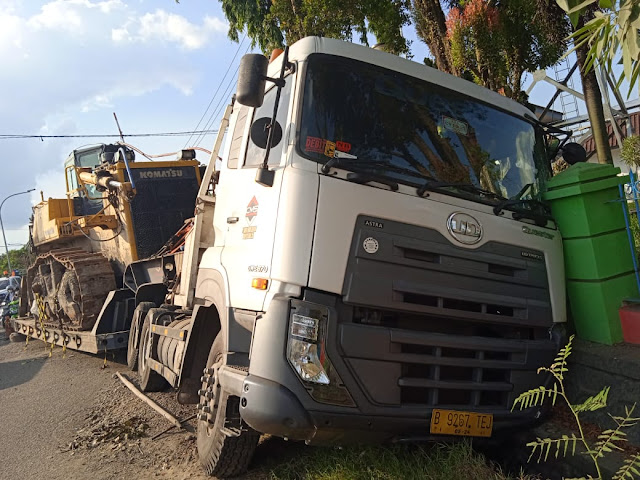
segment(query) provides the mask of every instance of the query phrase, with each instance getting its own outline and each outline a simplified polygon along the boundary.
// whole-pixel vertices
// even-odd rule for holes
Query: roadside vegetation
[[[461,442],[451,445],[438,444],[428,445],[404,445],[360,447],[352,447],[340,449],[312,448],[301,446],[297,455],[286,455],[290,459],[284,461],[276,455],[272,462],[267,459],[257,461],[264,464],[262,470],[273,480],[449,480],[455,479],[476,480],[533,480],[537,477],[520,474],[516,476],[508,476],[497,466],[488,462],[486,458],[472,449],[470,442]],[[283,443],[286,448],[296,448],[291,444]]]
[[[27,245],[25,245],[19,249],[13,249],[9,251],[10,258],[11,264],[12,269],[15,269],[21,272],[25,272],[30,264],[31,257]],[[8,270],[8,266],[6,257],[6,253],[2,253],[4,254],[0,254],[0,275],[1,277],[4,271]],[[3,251],[5,246],[2,246]]]

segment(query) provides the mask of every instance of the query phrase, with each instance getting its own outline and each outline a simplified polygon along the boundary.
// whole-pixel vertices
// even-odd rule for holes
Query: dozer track
[[[34,301],[35,295],[39,295],[44,303],[44,317],[42,321],[45,325],[72,330],[88,330],[92,328],[97,319],[107,294],[116,288],[114,272],[107,258],[99,253],[90,253],[79,248],[67,248],[65,249],[55,249],[40,255],[28,270],[27,277],[28,281],[27,288],[30,292],[30,302]]]

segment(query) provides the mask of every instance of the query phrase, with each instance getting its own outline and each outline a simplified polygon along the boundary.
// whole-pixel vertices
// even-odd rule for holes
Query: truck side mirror
[[[574,142],[570,142],[561,147],[562,154],[563,158],[569,165],[573,165],[577,163],[586,162],[587,158],[586,154],[586,150],[579,144]]]
[[[240,104],[250,107],[260,107],[264,99],[267,76],[268,60],[263,54],[247,54],[242,57],[240,64],[237,88],[236,99]]]

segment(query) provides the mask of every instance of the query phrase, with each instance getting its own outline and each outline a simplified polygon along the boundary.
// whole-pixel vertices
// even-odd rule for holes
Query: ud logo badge
[[[447,221],[447,228],[452,237],[462,244],[471,245],[477,243],[481,240],[483,231],[479,221],[470,215],[461,212],[457,212],[450,215]]]

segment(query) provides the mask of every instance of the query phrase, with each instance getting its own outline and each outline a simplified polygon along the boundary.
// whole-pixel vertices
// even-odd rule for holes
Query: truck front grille
[[[343,357],[360,386],[374,404],[418,408],[443,408],[506,411],[520,392],[538,385],[543,380],[536,375],[537,368],[552,361],[558,347],[549,336],[552,319],[546,268],[541,251],[533,255],[513,245],[490,243],[472,251],[456,246],[433,230],[385,221],[385,232],[366,230],[367,217],[358,220],[344,286],[343,299],[345,307],[338,326],[339,342]],[[362,250],[363,239],[372,236],[379,242],[379,251],[373,255]]]
[[[466,322],[458,323],[459,333],[452,333],[457,322],[441,322],[445,328],[428,331],[392,328],[354,323],[340,325],[340,344],[349,365],[363,388],[373,402],[382,405],[416,405],[447,408],[469,407],[476,409],[495,407],[508,410],[516,395],[525,388],[531,388],[541,381],[536,376],[536,369],[554,357],[557,348],[544,329],[504,328],[501,335],[496,335],[498,330],[474,326]]]

